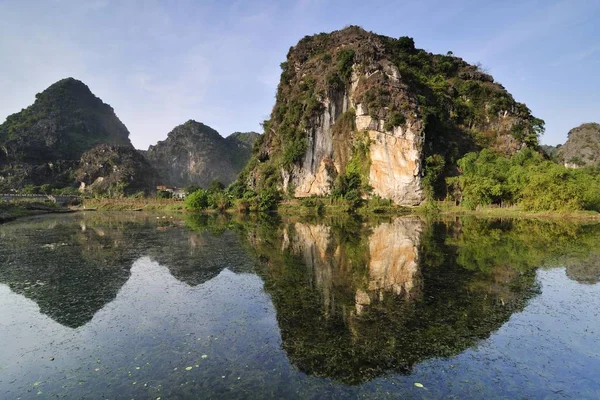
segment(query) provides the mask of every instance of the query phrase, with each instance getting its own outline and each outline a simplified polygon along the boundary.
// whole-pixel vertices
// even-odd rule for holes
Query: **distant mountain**
[[[18,188],[26,184],[38,184],[49,183],[62,186],[74,183],[72,173],[82,155],[99,144],[110,144],[124,146],[133,148],[129,138],[129,132],[125,126],[118,118],[111,107],[94,95],[84,83],[72,78],[66,78],[55,83],[42,92],[37,94],[34,104],[19,112],[8,117],[0,127],[0,185],[9,188]]]
[[[238,173],[243,169],[251,155],[253,148],[254,144],[260,136],[260,134],[250,131],[252,132],[235,132],[226,137],[226,141],[227,141],[238,150],[238,155],[233,159],[234,166],[238,169]]]
[[[182,187],[193,184],[206,187],[214,180],[218,180],[225,184],[231,183],[242,169],[249,158],[254,143],[259,135],[253,132],[244,133],[236,132],[225,139],[215,130],[208,126],[190,119],[189,121],[173,129],[164,141],[160,141],[155,145],[150,147],[146,152],[142,152],[159,173],[162,184]]]
[[[562,145],[558,144],[560,145],[555,146],[549,145],[541,145],[539,146],[542,151],[551,159],[555,159],[557,153],[561,147]]]
[[[568,138],[566,142],[558,151],[556,156],[558,160],[568,166],[575,167],[597,165],[600,161],[600,124],[596,123],[585,123],[573,129],[568,133]]]

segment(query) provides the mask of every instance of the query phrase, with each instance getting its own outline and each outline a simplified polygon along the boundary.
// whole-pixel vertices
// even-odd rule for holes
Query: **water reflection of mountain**
[[[536,293],[535,268],[547,266],[566,266],[568,276],[581,282],[597,282],[600,249],[595,245],[600,226],[521,220],[490,221],[464,218],[427,224],[417,217],[403,217],[381,223],[370,224],[350,219],[337,219],[318,222],[273,222],[265,219],[235,220],[220,216],[191,216],[185,220],[126,213],[104,214],[98,213],[35,218],[0,226],[0,282],[37,303],[41,312],[65,326],[76,328],[88,322],[96,312],[112,301],[129,278],[131,265],[140,257],[148,257],[166,267],[174,277],[190,286],[199,285],[217,276],[225,267],[234,272],[256,271],[263,280],[276,310],[284,349],[292,363],[306,373],[355,384],[389,372],[408,372],[417,363],[429,358],[453,356],[483,340],[505,323],[513,313],[523,309],[528,299]]]
[[[414,364],[429,358],[455,355],[488,336],[506,322],[512,313],[523,308],[527,300],[535,291],[535,274],[533,270],[524,271],[501,265],[483,271],[464,268],[456,264],[457,249],[444,243],[449,231],[446,225],[434,225],[425,230],[425,224],[417,217],[403,217],[374,227],[349,223],[326,225],[291,224],[282,226],[280,233],[265,237],[251,235],[252,245],[257,248],[262,264],[259,272],[274,303],[285,349],[291,361],[305,373],[332,378],[347,383],[356,384],[388,372],[408,372]]]
[[[85,214],[37,218],[0,226],[0,283],[5,283],[14,291],[36,302],[40,308],[40,312],[47,315],[64,326],[76,328],[88,322],[98,310],[114,299],[118,291],[128,279],[131,266],[136,259],[147,256],[168,267],[174,277],[191,286],[196,286],[216,276],[226,267],[235,272],[250,270],[252,266],[233,232],[224,232],[217,235],[207,231],[189,231],[180,220],[138,216],[120,213],[111,215],[101,214]]]

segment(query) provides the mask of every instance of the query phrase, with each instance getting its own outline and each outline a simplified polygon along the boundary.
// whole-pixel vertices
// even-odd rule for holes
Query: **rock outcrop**
[[[227,185],[233,181],[249,159],[252,147],[259,135],[253,132],[245,133],[235,133],[225,139],[215,130],[201,123],[191,120],[172,130],[164,141],[160,141],[143,153],[160,175],[160,179],[163,184],[177,186],[198,185],[206,187],[214,180],[218,180]]]
[[[564,145],[559,148],[556,154],[556,158],[566,166],[573,168],[596,165],[600,162],[600,124],[596,123],[585,123],[573,129],[568,133],[568,138]]]
[[[296,197],[329,195],[341,177],[357,173],[368,193],[393,200],[398,204],[411,205],[420,203],[424,198],[423,177],[431,170],[441,170],[443,175],[456,172],[456,160],[466,152],[484,147],[493,147],[504,153],[513,153],[525,144],[537,145],[537,135],[543,127],[543,121],[533,118],[526,106],[515,101],[490,75],[452,55],[434,55],[415,48],[411,38],[395,39],[374,34],[357,27],[350,27],[332,33],[307,36],[288,52],[270,121],[264,121],[265,133],[240,180],[255,190],[274,185],[279,189]],[[435,183],[439,176],[428,180]]]
[[[93,94],[85,84],[73,78],[67,78],[55,83],[42,92],[37,94],[34,104],[16,114],[10,115],[0,127],[0,185],[10,189],[17,189],[26,184],[40,185],[47,183],[60,187],[74,184],[73,173],[82,154],[99,144],[112,144],[133,148],[129,138],[129,132],[115,114],[113,109]]]
[[[87,152],[82,156],[79,167],[75,174],[77,180],[80,184],[80,191],[114,196],[119,195],[128,195],[140,192],[148,194],[154,191],[158,180],[158,175],[154,169],[144,157],[132,147],[102,144]]]

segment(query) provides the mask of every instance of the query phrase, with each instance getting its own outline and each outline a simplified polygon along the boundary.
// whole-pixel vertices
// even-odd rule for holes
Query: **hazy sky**
[[[192,118],[211,126],[225,136],[234,131],[260,130],[259,122],[267,118],[273,105],[280,69],[289,48],[305,35],[336,30],[350,24],[393,37],[413,36],[418,47],[437,53],[452,51],[469,62],[479,62],[520,101],[526,103],[536,116],[545,120],[547,130],[541,142],[551,144],[564,142],[569,129],[583,122],[600,121],[600,1],[573,0],[563,1],[492,1],[466,0],[394,1],[364,0],[220,1],[50,0],[0,0],[0,121],[32,103],[35,95],[59,79],[71,76],[85,82],[95,94],[112,106],[130,131],[133,144],[141,149],[164,138],[172,128]]]

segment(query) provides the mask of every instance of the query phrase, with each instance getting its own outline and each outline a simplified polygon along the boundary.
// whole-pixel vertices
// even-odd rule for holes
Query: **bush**
[[[208,190],[208,191],[212,193],[215,192],[223,191],[225,188],[224,184],[217,179],[214,179],[210,184]]]
[[[188,195],[195,192],[200,189],[201,189],[201,187],[197,185],[192,184],[192,185],[187,186],[185,189],[186,195]]]
[[[388,119],[388,120],[384,125],[384,130],[386,131],[390,131],[394,128],[398,126],[402,125],[406,123],[406,119],[404,115],[400,112],[397,111],[392,113]]]
[[[207,191],[203,189],[199,189],[185,198],[185,205],[186,209],[194,211],[198,211],[203,210],[207,208],[209,204],[209,196]]]
[[[271,187],[270,188],[266,188],[259,192],[257,199],[257,207],[258,211],[265,212],[277,209],[277,204],[280,199],[279,191]]]
[[[159,190],[156,195],[156,198],[159,199],[170,199],[173,197],[173,193],[169,191],[163,190]]]
[[[337,62],[338,72],[341,79],[345,82],[349,82],[351,77],[352,71],[352,64],[353,66],[355,52],[351,49],[343,49],[338,53],[337,58]]]
[[[221,191],[217,192],[209,193],[208,198],[208,205],[212,208],[216,209],[222,212],[226,210],[231,206],[231,202],[228,196],[224,192]]]
[[[40,186],[40,188],[39,192],[42,194],[48,195],[52,193],[52,185],[48,184],[43,184],[45,185]]]
[[[300,137],[302,138],[295,138],[286,144],[284,148],[283,157],[283,166],[288,167],[295,163],[299,162],[305,154],[307,149],[308,145],[306,138]]]
[[[455,189],[451,194],[463,205],[471,209],[490,204],[507,205],[518,204],[531,211],[560,211],[589,210],[600,211],[600,172],[591,168],[571,169],[544,159],[537,153],[527,148],[509,158],[496,154],[489,150],[484,150],[479,153],[470,153],[458,161],[462,174],[457,177],[447,179],[447,184]]]

